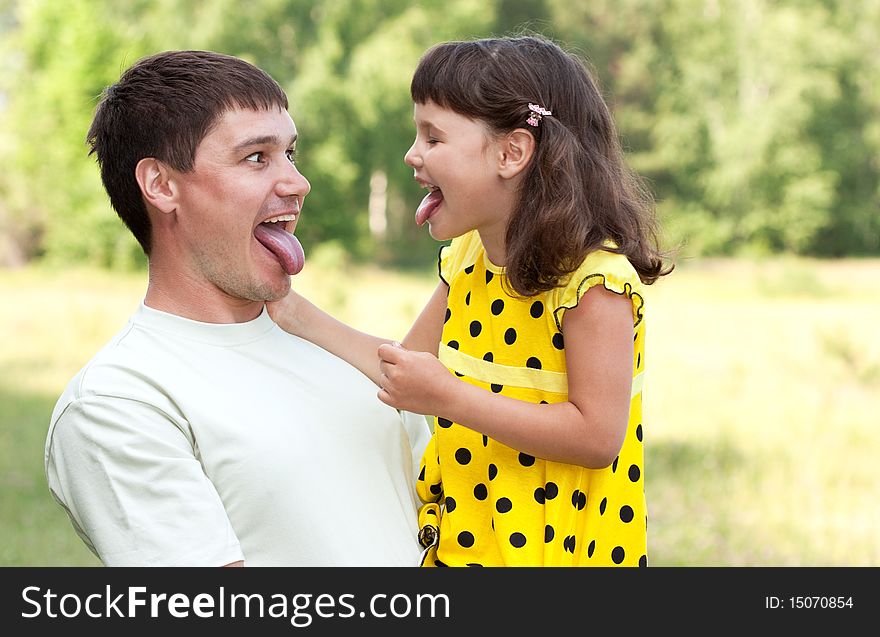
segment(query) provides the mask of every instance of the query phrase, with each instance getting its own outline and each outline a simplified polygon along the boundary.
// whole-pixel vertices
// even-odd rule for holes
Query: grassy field
[[[874,331],[880,309],[880,260],[827,262],[800,260],[698,261],[680,263],[674,274],[647,290],[647,376],[645,392],[646,479],[649,509],[649,559],[660,566],[880,566],[880,484],[875,467],[880,458],[880,340]],[[62,510],[49,496],[43,472],[43,448],[49,415],[66,382],[124,322],[143,296],[146,275],[29,268],[0,272],[0,537],[0,565],[93,565],[99,563],[80,542]],[[364,330],[401,338],[434,287],[433,270],[415,274],[345,267],[330,253],[314,255],[294,284],[316,302]]]

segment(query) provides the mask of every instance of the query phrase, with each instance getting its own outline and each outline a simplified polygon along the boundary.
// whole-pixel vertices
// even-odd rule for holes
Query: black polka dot
[[[455,510],[457,504],[453,497],[449,496],[445,498],[446,513],[450,513]]]
[[[444,322],[445,323],[447,323],[451,317],[451,310],[448,308],[447,307]]]
[[[505,331],[504,338],[506,344],[511,345],[516,341],[517,334],[514,328],[509,328]]]
[[[620,456],[616,457],[612,464],[611,469],[612,467],[612,473],[615,473],[618,465],[619,457]]]
[[[600,515],[604,515],[605,509],[606,511],[607,501],[607,497],[604,497],[600,503],[599,508]]]
[[[455,453],[455,457],[456,461],[460,464],[465,465],[469,463],[471,459],[471,454],[469,450],[465,448],[459,448]]]
[[[515,532],[509,537],[510,544],[516,548],[520,548],[526,545],[526,539],[525,535],[519,532]]]
[[[544,540],[546,544],[552,541],[555,535],[555,531],[551,525],[545,525],[545,531]]]
[[[471,337],[476,337],[480,334],[482,330],[482,324],[478,321],[474,320],[470,324],[469,328]]]
[[[438,559],[435,559],[434,561],[434,565],[437,567],[447,567],[449,566]]]
[[[639,369],[640,365],[641,353],[638,353],[637,358],[636,370],[637,369]]]
[[[536,501],[540,504],[545,504],[545,491],[543,487],[538,487],[534,493],[534,497]]]
[[[419,481],[424,481],[426,468],[425,466],[422,466],[418,478]]]
[[[620,510],[619,514],[622,522],[627,523],[631,522],[634,516],[633,510],[629,505],[624,505]]]
[[[551,500],[555,498],[558,494],[558,486],[553,482],[548,482],[545,486],[545,496],[547,500]]]
[[[470,265],[464,269],[464,271],[466,274],[470,274],[472,273],[474,269],[474,265]]]
[[[565,551],[573,554],[575,551],[576,541],[576,537],[573,535],[568,535],[563,541],[563,546]]]
[[[486,278],[486,283],[489,284],[492,280],[494,276],[492,272],[487,270],[485,280]]]
[[[621,564],[625,557],[625,552],[622,546],[616,546],[612,551],[611,555],[612,561],[616,564]]]
[[[487,447],[488,445],[488,436],[484,435],[482,435],[482,443],[484,447]]]
[[[647,567],[647,557],[646,555],[642,555],[639,559],[638,566],[641,567]]]
[[[494,361],[494,357],[492,352],[486,352],[488,353],[484,354],[483,359],[484,360],[488,362],[492,362]]]
[[[636,436],[639,442],[643,442],[643,433],[642,426],[643,425],[639,424],[636,429]]]
[[[491,303],[491,311],[493,315],[497,316],[501,314],[504,308],[504,303],[502,299],[497,299]]]
[[[629,467],[628,473],[629,479],[633,482],[638,482],[641,474],[640,468],[634,464]]]
[[[585,507],[586,503],[586,494],[580,490],[576,489],[572,495],[572,504],[576,509],[581,510]]]
[[[593,554],[595,550],[595,546],[596,544],[595,540],[592,540],[589,545],[588,548],[588,552],[587,550],[588,557],[592,557]]]
[[[526,362],[526,366],[530,368],[541,370],[542,368],[542,364],[540,360],[536,357],[530,357]]]
[[[447,346],[451,348],[457,350],[459,349],[459,345],[458,341],[452,340],[447,343]]]
[[[512,503],[507,497],[503,497],[498,499],[496,503],[496,510],[500,513],[505,513],[509,512],[512,508]]]
[[[465,375],[457,371],[454,371],[454,374],[458,377],[462,377]]]
[[[438,495],[443,492],[442,491],[441,483],[437,483],[430,486],[430,492],[434,495]]]
[[[539,404],[550,404],[545,400],[541,400]]]
[[[490,388],[493,393],[500,393],[503,389],[503,385],[497,384],[492,383],[491,385],[490,383]]]
[[[485,484],[479,483],[474,488],[473,492],[476,499],[481,501],[486,499],[488,495],[488,491]]]
[[[557,332],[552,338],[552,343],[557,350],[564,350],[564,339],[562,333]]]
[[[530,313],[533,318],[539,318],[543,315],[544,311],[544,304],[540,301],[535,301],[530,308]]]
[[[463,531],[458,534],[457,540],[459,545],[465,548],[470,548],[474,543],[474,538],[473,534],[467,531]]]
[[[496,476],[498,471],[496,465],[492,464],[490,464],[488,468],[488,476],[490,481],[494,480]]]
[[[469,306],[471,297],[471,293],[470,291],[466,294],[465,299],[465,303],[468,307]]]
[[[522,466],[527,467],[534,465],[535,461],[535,457],[524,453],[520,453],[518,457],[519,461]]]
[[[445,418],[439,417],[438,417],[437,419],[437,423],[439,427],[443,428],[447,428],[451,427],[452,423],[453,422]]]

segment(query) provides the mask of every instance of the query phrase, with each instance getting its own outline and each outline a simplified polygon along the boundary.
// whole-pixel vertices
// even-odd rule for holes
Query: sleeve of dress
[[[561,332],[565,311],[577,306],[584,293],[594,286],[599,285],[612,292],[626,296],[631,301],[634,327],[638,326],[642,319],[644,304],[642,293],[643,286],[637,272],[625,256],[602,250],[598,250],[588,255],[578,269],[571,275],[566,284],[552,291],[551,303],[557,328]]]
[[[107,566],[219,566],[245,559],[220,497],[195,456],[192,443],[170,418],[154,406],[126,398],[91,395],[70,402],[53,424],[46,447],[45,468],[50,491],[66,511],[79,535]]]
[[[456,275],[467,266],[472,265],[482,245],[480,241],[478,233],[474,230],[452,240],[450,245],[441,247],[438,259],[439,277],[448,285]]]

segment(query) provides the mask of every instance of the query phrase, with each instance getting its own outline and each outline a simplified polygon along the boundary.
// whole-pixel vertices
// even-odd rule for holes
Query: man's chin
[[[260,300],[266,302],[272,302],[281,300],[288,294],[291,288],[290,276],[285,275],[283,281],[270,286],[268,285],[263,288]]]

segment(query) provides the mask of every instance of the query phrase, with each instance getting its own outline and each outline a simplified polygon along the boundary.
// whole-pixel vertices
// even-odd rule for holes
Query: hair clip
[[[526,122],[533,127],[537,127],[544,116],[551,116],[552,112],[543,108],[543,107],[537,104],[529,103],[528,108],[531,112]]]

